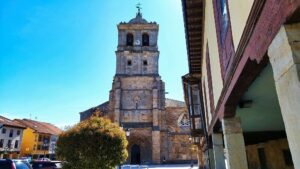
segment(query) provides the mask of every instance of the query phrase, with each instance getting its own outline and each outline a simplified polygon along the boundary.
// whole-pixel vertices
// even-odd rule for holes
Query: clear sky
[[[156,21],[160,26],[158,43],[160,52],[159,67],[162,78],[166,84],[167,98],[183,100],[183,94],[181,76],[187,73],[188,69],[181,0],[53,0],[9,0],[0,2],[0,115],[12,118],[30,118],[52,123],[60,127],[73,124],[79,121],[79,112],[86,110],[108,100],[109,92],[115,72],[115,53],[117,45],[117,24],[123,21],[127,22],[135,17],[136,11],[135,6],[139,1],[142,5],[143,17],[149,21]]]

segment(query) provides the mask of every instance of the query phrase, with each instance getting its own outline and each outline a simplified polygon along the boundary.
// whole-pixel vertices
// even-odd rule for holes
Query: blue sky
[[[149,21],[156,21],[160,27],[158,44],[160,52],[159,72],[166,84],[167,97],[183,101],[183,94],[181,80],[181,76],[188,72],[186,48],[182,13],[181,0],[90,0],[86,1],[80,0],[32,0],[28,1],[20,0],[0,1],[0,115],[6,116],[10,118],[30,118],[52,123],[61,127],[79,122],[79,112],[83,111],[108,100],[109,92],[115,72],[115,53],[117,45],[117,29],[116,25],[122,21],[128,21],[135,16],[136,10],[135,6],[139,1],[142,5],[143,17]]]

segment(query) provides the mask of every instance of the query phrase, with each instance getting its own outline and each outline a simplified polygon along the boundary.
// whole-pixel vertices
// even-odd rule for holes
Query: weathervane
[[[138,13],[140,13],[140,11],[142,8],[141,7],[141,3],[139,2],[136,6],[137,10],[138,8]]]

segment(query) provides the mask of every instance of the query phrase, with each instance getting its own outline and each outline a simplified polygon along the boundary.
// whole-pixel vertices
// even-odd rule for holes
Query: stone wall
[[[157,52],[144,52],[140,53],[130,52],[118,52],[117,55],[117,63],[116,74],[123,75],[121,74],[132,75],[141,75],[154,74],[158,74],[158,65],[159,53]],[[130,64],[127,62],[131,62]]]
[[[129,143],[127,148],[129,153],[127,154],[129,155],[127,161],[127,163],[130,163],[131,157],[131,153],[130,155],[131,148],[133,145],[137,145],[140,147],[141,153],[141,160],[142,164],[148,164],[152,163],[152,128],[144,128],[142,129],[131,129],[129,138],[128,136],[127,138]]]
[[[184,114],[188,115],[188,111],[186,107],[176,107],[181,105],[178,101],[175,105],[175,103],[167,103],[168,106],[174,105],[175,107],[166,107],[166,109],[162,117],[162,130],[166,132],[162,132],[161,137],[161,152],[162,158],[165,158],[167,163],[190,162],[191,158],[192,159],[196,162],[197,158],[196,152],[192,151],[192,145],[189,139],[190,135],[190,133],[189,126],[180,126],[179,123],[179,119],[182,114]]]
[[[261,150],[264,151],[266,163],[266,167],[269,169],[291,169],[295,168],[292,166],[288,166],[285,162],[284,153],[283,151],[289,150],[287,139],[280,139],[276,140],[272,140],[264,143],[246,146],[247,157],[249,169],[255,169],[262,168],[261,166],[259,154],[259,149],[263,149]]]

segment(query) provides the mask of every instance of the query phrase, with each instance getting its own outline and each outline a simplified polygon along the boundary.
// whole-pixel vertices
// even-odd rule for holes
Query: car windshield
[[[17,161],[16,163],[15,161],[16,169],[31,169],[29,165],[24,162],[20,161]]]
[[[7,161],[0,161],[0,168],[3,169],[11,169],[11,163],[10,163]]]

